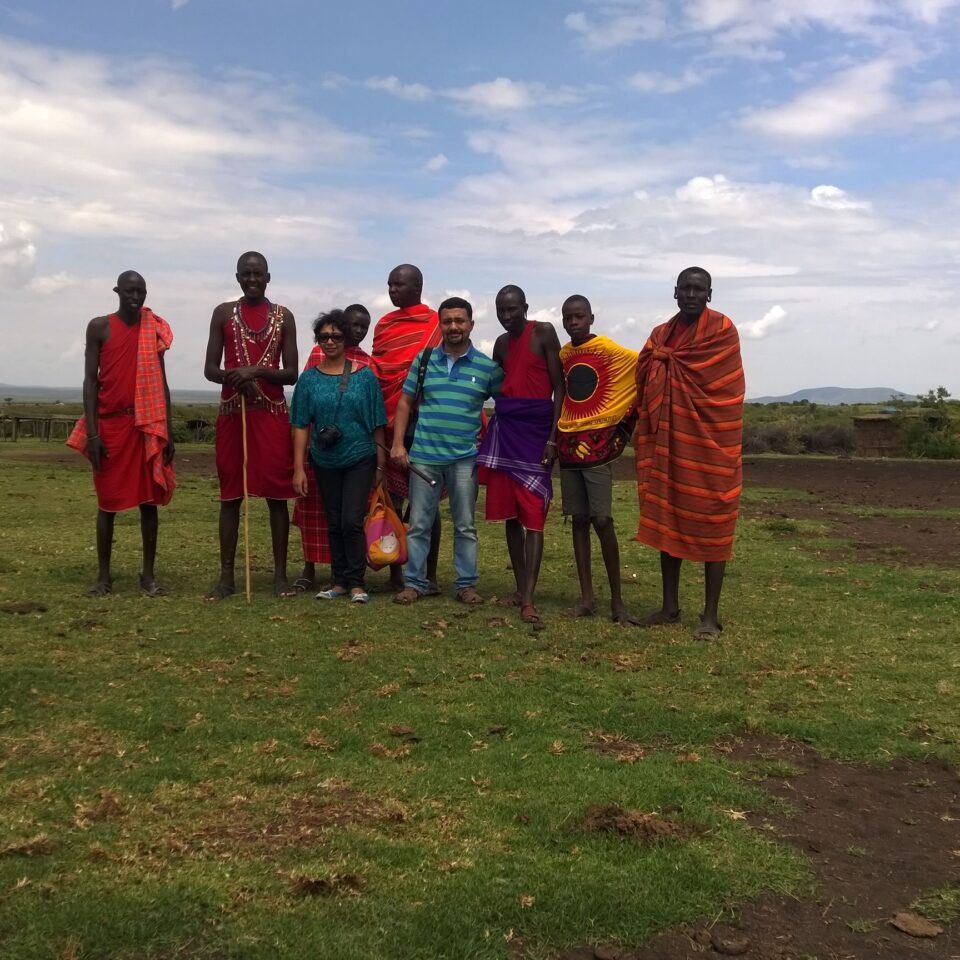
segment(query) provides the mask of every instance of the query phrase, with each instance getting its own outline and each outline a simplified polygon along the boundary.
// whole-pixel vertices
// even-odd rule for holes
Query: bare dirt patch
[[[745,458],[743,462],[744,482],[746,487],[800,490],[818,499],[860,506],[884,508],[940,509],[960,507],[960,461],[890,460],[876,460],[841,458]]]
[[[335,787],[321,796],[305,795],[290,798],[278,810],[268,803],[245,797],[234,797],[215,820],[202,823],[190,833],[182,832],[165,840],[165,844],[178,851],[190,850],[211,852],[222,855],[268,855],[272,851],[296,847],[311,847],[322,843],[326,831],[375,824],[404,825],[411,817],[404,804],[392,799],[380,799],[359,794],[345,787]]]
[[[722,924],[703,922],[666,931],[644,947],[632,950],[615,945],[578,947],[558,954],[559,960],[704,960],[709,957],[742,956],[752,960],[875,960],[902,960],[913,957],[952,960],[960,956],[960,924],[936,923],[944,932],[933,936],[912,936],[891,922],[897,914],[917,914],[916,899],[930,890],[960,883],[960,784],[956,772],[940,764],[899,760],[886,767],[871,767],[830,761],[798,743],[758,738],[722,747],[729,758],[753,765],[757,774],[788,765],[795,775],[768,777],[763,786],[787,804],[782,812],[747,815],[751,825],[798,847],[809,859],[819,886],[814,900],[800,900],[772,895],[738,908],[735,922]]]
[[[811,519],[830,525],[830,535],[847,541],[848,546],[829,551],[829,557],[855,562],[866,561],[918,564],[960,564],[960,518],[918,516],[914,517],[860,516],[807,501],[790,501],[771,504],[751,505],[744,510],[744,516],[774,522]]]
[[[644,843],[656,843],[666,840],[685,839],[701,831],[696,825],[667,818],[655,813],[648,813],[615,805],[592,806],[586,810],[582,826],[585,831],[592,832],[612,833]]]

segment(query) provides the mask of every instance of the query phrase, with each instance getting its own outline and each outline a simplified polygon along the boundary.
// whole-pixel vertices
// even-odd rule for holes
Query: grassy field
[[[254,509],[255,602],[202,603],[216,570],[216,485],[210,477],[183,475],[173,505],[162,513],[158,571],[172,596],[154,601],[137,594],[139,534],[135,512],[118,517],[114,597],[98,601],[83,596],[95,573],[93,496],[87,471],[2,458],[3,515],[0,564],[0,955],[7,958],[452,958],[505,958],[520,939],[530,958],[573,943],[640,942],[662,927],[723,910],[767,890],[807,893],[812,876],[799,854],[745,823],[743,814],[772,804],[749,765],[732,762],[716,745],[740,734],[763,732],[803,738],[828,755],[880,763],[899,756],[958,758],[956,603],[960,574],[954,569],[857,564],[824,558],[835,544],[815,521],[743,520],[724,598],[725,634],[709,646],[690,639],[700,601],[699,570],[685,570],[683,626],[644,632],[561,616],[577,597],[569,531],[557,512],[550,517],[540,593],[547,629],[534,634],[496,605],[466,608],[446,596],[401,609],[378,594],[367,607],[270,597],[266,511]],[[632,485],[619,484],[615,497],[628,607],[640,612],[658,604],[658,564],[654,552],[631,541],[637,509]],[[665,838],[646,844],[593,829],[588,808],[611,804],[660,815]],[[481,527],[482,592],[505,594],[512,588],[500,527]],[[783,492],[752,490],[745,505],[783,496]]]

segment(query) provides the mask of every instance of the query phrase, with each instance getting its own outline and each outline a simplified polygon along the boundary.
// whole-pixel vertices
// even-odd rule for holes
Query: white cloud
[[[843,189],[830,185],[819,185],[811,190],[810,205],[823,209],[839,211],[871,210],[871,202],[853,200]]]
[[[941,134],[955,133],[960,119],[960,94],[948,80],[942,79],[919,86],[896,88],[897,74],[902,67],[911,65],[911,56],[901,59],[887,58],[863,63],[840,71],[828,80],[801,93],[791,101],[777,106],[751,109],[744,112],[742,122],[746,128],[774,137],[799,140],[820,140],[828,138],[848,138],[866,132],[907,131],[922,127],[934,128]],[[813,167],[819,158],[815,156],[806,165]],[[800,161],[790,161],[798,167]]]
[[[189,0],[171,0],[171,6],[173,11],[175,12],[181,9],[186,6]]]
[[[649,72],[641,71],[634,74],[627,81],[628,86],[642,93],[649,93],[672,94],[703,84],[711,76],[710,72],[689,68],[679,75],[670,75],[658,72]]]
[[[425,164],[425,170],[432,172],[436,172],[441,170],[448,166],[449,161],[445,154],[439,153],[428,160]]]
[[[480,82],[464,88],[453,88],[446,93],[448,97],[470,108],[486,112],[518,111],[536,107],[565,105],[577,102],[581,95],[569,88],[551,89],[541,83],[530,83],[499,77],[491,81]]]
[[[35,267],[37,251],[33,238],[34,231],[30,225],[23,221],[7,226],[0,221],[0,281],[5,286],[23,286],[31,277]]]
[[[564,25],[578,36],[587,48],[596,51],[602,51],[660,37],[667,31],[667,11],[666,4],[657,0],[648,0],[642,4],[625,2],[608,2],[603,4],[594,18],[583,10],[570,13],[564,18]]]
[[[370,145],[366,139],[343,131],[282,97],[276,85],[240,75],[212,80],[160,61],[140,60],[134,69],[123,60],[45,49],[0,37],[0,222],[31,221],[42,231],[112,243],[123,237],[140,247],[176,243],[181,254],[190,249],[209,249],[210,237],[231,235],[241,244],[272,241],[293,248],[312,241],[328,249],[356,233],[343,209],[350,199],[344,194],[310,188],[310,181],[295,193],[271,180],[295,171],[319,171]]]
[[[32,277],[27,286],[30,291],[41,296],[57,295],[77,284],[77,278],[66,272],[57,272],[59,273]]]
[[[813,139],[849,135],[889,113],[895,108],[896,102],[892,89],[897,67],[892,60],[879,59],[850,68],[835,75],[826,82],[803,92],[791,102],[777,107],[747,111],[743,123],[749,128],[769,135],[801,139]]]
[[[365,81],[365,85],[368,89],[385,92],[402,99],[413,101],[424,101],[430,99],[432,92],[426,85],[419,83],[402,83],[398,77],[392,75],[384,77],[371,77]]]
[[[741,337],[749,339],[763,339],[773,330],[780,325],[787,315],[786,310],[779,305],[774,305],[758,320],[745,322],[737,326]]]

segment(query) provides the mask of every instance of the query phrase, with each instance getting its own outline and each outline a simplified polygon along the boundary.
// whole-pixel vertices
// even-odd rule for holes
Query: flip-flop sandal
[[[544,624],[534,604],[523,604],[520,608],[520,618],[522,622],[531,626],[536,630],[544,628]]]
[[[414,588],[405,588],[393,596],[393,602],[402,605],[409,605],[416,602],[420,599],[420,595]]]
[[[347,591],[340,592],[332,588],[315,593],[315,599],[331,600],[340,599],[350,595]]]
[[[665,615],[662,610],[659,610],[639,619],[636,625],[644,628],[676,624],[681,621],[681,612],[679,609],[674,616]]]
[[[365,604],[369,601],[369,597],[368,593],[364,592],[359,593],[351,594],[350,599],[352,603],[361,604]]]
[[[167,590],[158,581],[153,581],[148,584],[140,583],[140,589],[148,598],[154,598],[167,596]]]
[[[291,585],[292,590],[297,594],[303,593],[314,586],[314,582],[306,577],[298,577]]]
[[[435,582],[430,581],[428,584],[426,591],[424,592],[424,596],[431,597],[441,595],[442,592],[440,586]]]
[[[484,603],[483,599],[473,587],[467,587],[458,591],[455,598],[460,602],[469,605],[476,605]]]
[[[709,641],[719,638],[723,630],[723,626],[719,624],[715,627],[704,624],[701,617],[698,626],[692,635],[695,640]]]

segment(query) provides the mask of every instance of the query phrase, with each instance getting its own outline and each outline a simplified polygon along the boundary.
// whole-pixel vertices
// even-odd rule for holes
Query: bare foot
[[[595,615],[596,611],[594,602],[586,602],[582,600],[569,612],[570,617],[577,618],[590,617]]]
[[[167,592],[166,588],[156,580],[153,576],[147,577],[141,574],[139,582],[141,588],[149,598],[153,598],[166,596]]]
[[[213,603],[222,601],[235,593],[235,585],[233,580],[225,580],[221,579],[204,597],[205,601]]]
[[[669,613],[661,608],[639,619],[638,625],[642,627],[653,627],[680,623],[681,613],[679,609],[673,613]]]
[[[112,594],[112,580],[108,579],[104,580],[98,580],[87,592],[89,596],[96,597],[104,597]]]

